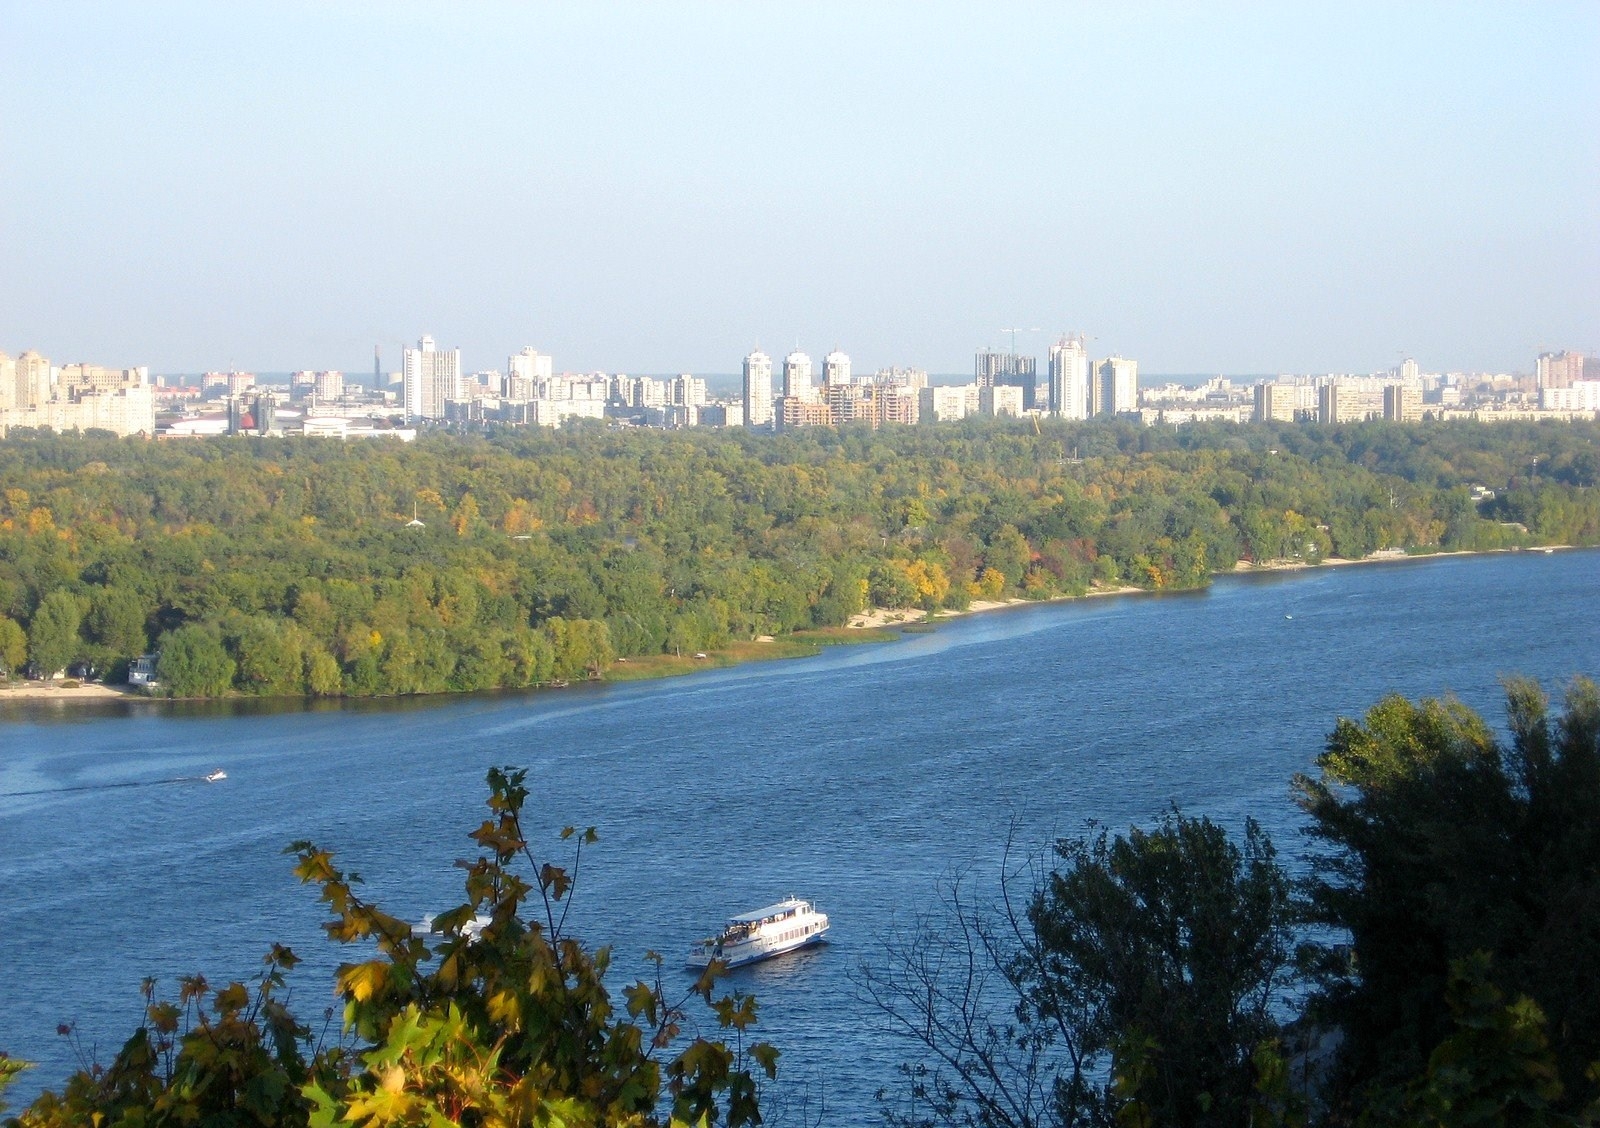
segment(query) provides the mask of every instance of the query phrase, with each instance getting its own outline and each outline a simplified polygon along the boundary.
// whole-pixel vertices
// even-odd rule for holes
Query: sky
[[[1087,334],[1091,356],[1134,356],[1145,374],[1379,371],[1413,355],[1424,371],[1528,371],[1539,350],[1600,347],[1600,3],[1078,4],[944,3],[490,3],[0,0],[0,264],[0,350],[170,372],[371,368],[374,344],[395,369],[401,345],[429,333],[473,370],[497,368],[526,344],[553,355],[557,370],[731,373],[750,349],[850,352],[858,372],[898,363],[944,373],[970,371],[975,348],[1009,346],[1040,356],[1063,329]]]

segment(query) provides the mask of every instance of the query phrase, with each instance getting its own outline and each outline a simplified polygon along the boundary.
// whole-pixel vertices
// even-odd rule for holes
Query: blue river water
[[[270,942],[285,941],[308,960],[293,976],[295,1010],[320,1018],[340,952],[322,937],[316,893],[293,880],[285,844],[309,837],[366,878],[369,895],[408,920],[460,902],[458,859],[473,852],[465,833],[482,820],[485,770],[504,763],[528,768],[535,844],[559,860],[561,825],[596,825],[602,839],[585,856],[570,927],[587,941],[613,945],[613,990],[644,974],[647,948],[675,957],[729,915],[793,894],[813,898],[833,919],[831,944],[735,972],[730,984],[759,997],[762,1033],[782,1049],[778,1097],[792,1122],[863,1123],[909,1050],[858,995],[851,973],[879,955],[884,931],[934,906],[938,885],[963,869],[979,884],[993,877],[1009,832],[1030,849],[1096,821],[1118,828],[1149,821],[1172,803],[1236,826],[1248,815],[1260,820],[1292,863],[1307,849],[1288,787],[1295,772],[1309,770],[1337,716],[1358,715],[1385,693],[1456,695],[1503,727],[1501,676],[1528,673],[1556,694],[1573,674],[1600,674],[1600,552],[1561,552],[1444,559],[1220,579],[1208,592],[1027,606],[956,620],[893,643],[832,648],[816,658],[757,664],[682,679],[516,695],[299,709],[121,704],[97,711],[8,706],[0,715],[0,1050],[40,1063],[11,1094],[13,1107],[62,1082],[81,1052],[107,1060],[139,1020],[139,981],[201,971],[214,982],[253,975]],[[199,777],[221,766],[228,780],[208,785]],[[74,1022],[79,1050],[55,1030]]]

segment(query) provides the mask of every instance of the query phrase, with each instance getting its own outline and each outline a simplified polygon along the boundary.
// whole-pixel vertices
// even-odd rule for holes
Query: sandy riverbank
[[[115,700],[139,695],[124,686],[113,686],[96,683],[86,683],[73,686],[35,681],[0,682],[0,703],[10,700],[46,700],[63,702]]]
[[[1417,562],[1446,558],[1480,556],[1513,553],[1543,553],[1573,549],[1569,544],[1526,548],[1438,552],[1419,554],[1380,552],[1364,558],[1329,557],[1313,563],[1297,559],[1282,559],[1259,562],[1239,561],[1231,569],[1212,573],[1213,576],[1307,570],[1314,568],[1386,563]],[[1078,599],[1133,594],[1149,594],[1156,590],[1128,585],[1096,586],[1082,596],[1059,595],[1040,600],[1030,600],[1019,597],[1002,600],[977,600],[962,610],[941,610],[933,617],[938,620],[995,610],[1027,603],[1051,603]],[[918,609],[889,610],[879,608],[853,616],[846,626],[850,629],[877,629],[908,625],[927,619],[928,613]]]
[[[1572,550],[1574,546],[1566,545],[1534,546],[1484,550],[1444,551],[1414,554],[1388,551],[1376,553],[1362,558],[1328,557],[1314,563],[1296,559],[1271,560],[1258,563],[1239,561],[1228,573],[1213,573],[1217,575],[1258,572],[1303,570],[1311,568],[1406,562],[1420,562],[1438,559],[1506,554],[1541,554]]]
[[[1046,603],[1144,592],[1149,590],[1127,585],[1097,586],[1080,596],[1070,595],[1059,595],[1037,600],[1015,597],[1003,600],[974,600],[965,609],[943,609],[935,613],[934,618],[940,620],[1032,603]],[[920,609],[891,609],[876,608],[852,617],[846,625],[848,629],[861,630],[892,628],[920,622],[928,618],[928,612]]]

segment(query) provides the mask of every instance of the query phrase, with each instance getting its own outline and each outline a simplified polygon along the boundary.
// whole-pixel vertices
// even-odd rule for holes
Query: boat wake
[[[28,790],[0,792],[0,799],[18,797],[84,792],[104,791],[118,789],[169,786],[187,784],[215,782],[210,776],[181,776],[155,780],[120,781],[92,784],[81,784]]]

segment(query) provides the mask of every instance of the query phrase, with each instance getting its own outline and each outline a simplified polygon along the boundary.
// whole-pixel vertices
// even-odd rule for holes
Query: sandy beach
[[[1239,561],[1229,570],[1212,573],[1218,575],[1307,570],[1312,568],[1403,562],[1420,562],[1445,558],[1490,555],[1505,553],[1544,553],[1572,549],[1568,544],[1538,547],[1412,554],[1395,551],[1381,551],[1365,558],[1328,557],[1316,562],[1293,559],[1279,559],[1260,562]],[[935,621],[1029,603],[1045,603],[1130,594],[1147,594],[1155,590],[1128,585],[1101,586],[1097,585],[1081,596],[1059,595],[1042,600],[1031,600],[1019,597],[1002,600],[975,600],[964,610],[940,610],[934,616]],[[865,630],[906,625],[928,619],[928,613],[919,609],[876,609],[853,616],[847,624],[848,628]]]
[[[83,701],[100,701],[139,696],[124,686],[113,686],[95,683],[85,683],[74,686],[38,681],[21,681],[17,682],[0,682],[0,703],[11,700],[45,700],[65,703]]]

